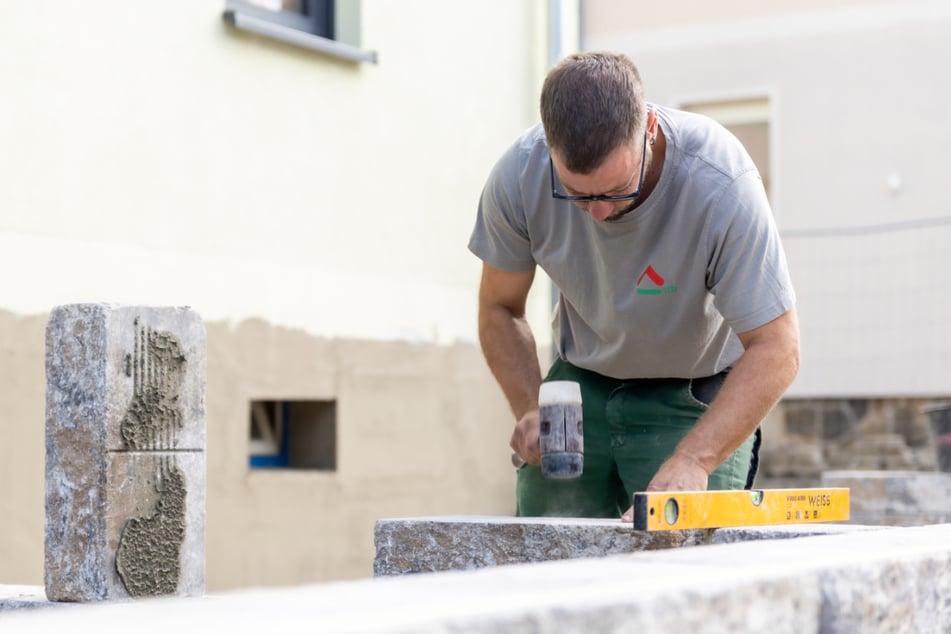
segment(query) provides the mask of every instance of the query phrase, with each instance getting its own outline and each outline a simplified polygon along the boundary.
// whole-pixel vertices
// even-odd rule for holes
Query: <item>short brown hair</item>
[[[558,63],[548,74],[543,85],[540,101],[541,118],[550,148],[557,151],[570,172],[585,174],[597,169],[610,153],[623,143],[631,142],[646,122],[646,108],[640,76],[635,64],[624,54],[593,52],[570,55]]]

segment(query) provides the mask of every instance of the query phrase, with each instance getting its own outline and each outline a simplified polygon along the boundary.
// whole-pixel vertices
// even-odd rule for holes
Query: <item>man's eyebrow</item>
[[[619,192],[629,188],[638,173],[635,169],[635,171],[624,185],[606,190],[598,194],[583,193],[578,191],[563,183],[561,183],[566,193],[573,195],[591,195],[595,196],[600,195],[610,195],[615,192]]]
[[[628,189],[634,181],[638,173],[639,172],[635,171],[624,185],[608,191],[607,193],[615,192],[619,192]]]

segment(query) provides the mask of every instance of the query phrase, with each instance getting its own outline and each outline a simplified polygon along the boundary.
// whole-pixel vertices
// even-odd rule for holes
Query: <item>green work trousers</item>
[[[525,465],[517,470],[516,500],[518,516],[605,517],[617,518],[632,505],[632,493],[644,490],[660,467],[708,408],[726,374],[700,379],[653,379],[619,380],[576,367],[560,359],[553,364],[545,381],[576,381],[581,385],[584,443],[584,464],[582,477],[566,480],[544,478],[538,465]],[[709,476],[708,485],[709,490],[751,488],[757,467],[760,433],[758,429],[726,460]]]

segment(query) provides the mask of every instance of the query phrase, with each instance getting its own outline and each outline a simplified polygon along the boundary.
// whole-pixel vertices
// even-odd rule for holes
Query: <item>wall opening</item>
[[[277,468],[332,471],[336,470],[336,401],[312,400],[254,400],[250,405],[249,464],[250,468]]]
[[[770,104],[768,98],[727,100],[684,103],[680,109],[705,115],[719,122],[738,138],[750,155],[760,174],[768,196],[772,199],[770,186],[771,182],[770,147]]]

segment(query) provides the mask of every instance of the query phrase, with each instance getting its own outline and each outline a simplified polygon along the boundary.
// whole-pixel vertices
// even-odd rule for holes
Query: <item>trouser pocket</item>
[[[719,392],[727,376],[725,371],[718,374],[706,377],[697,378],[689,380],[689,389],[692,397],[704,405],[709,406],[713,401]]]

